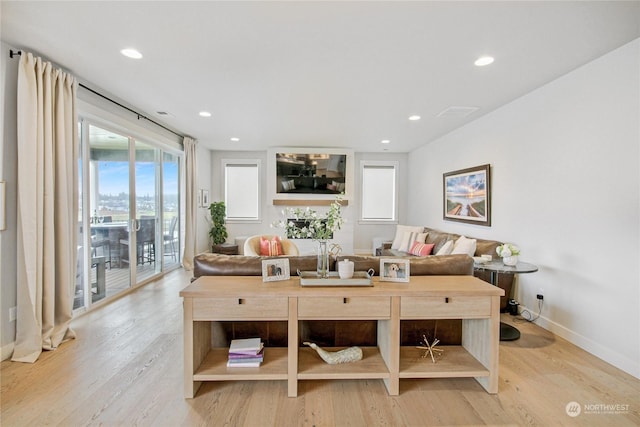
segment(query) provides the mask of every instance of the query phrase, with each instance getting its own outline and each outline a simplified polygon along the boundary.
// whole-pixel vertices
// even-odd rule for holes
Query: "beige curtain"
[[[187,270],[193,270],[193,258],[195,254],[197,241],[196,239],[197,223],[197,190],[196,186],[197,174],[196,149],[197,142],[191,138],[185,137],[183,141],[185,156],[185,202],[186,206],[185,211],[185,246],[182,263],[183,267]]]
[[[18,234],[17,243],[17,307],[16,340],[12,361],[35,362],[43,350],[54,350],[60,343],[76,336],[69,327],[72,315],[76,270],[76,239],[78,222],[77,171],[78,135],[75,105],[77,83],[74,78],[27,52],[22,52],[18,77],[17,142],[18,146],[17,219]]]

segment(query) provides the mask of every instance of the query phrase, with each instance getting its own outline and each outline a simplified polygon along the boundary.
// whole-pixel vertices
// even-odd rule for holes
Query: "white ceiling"
[[[640,36],[640,1],[611,2],[520,2],[215,2],[211,1],[63,2],[1,1],[1,39],[12,48],[29,50],[71,71],[85,84],[119,99],[183,134],[189,134],[213,150],[263,150],[270,146],[342,147],[362,151],[409,152]],[[449,106],[473,106],[481,109],[465,118],[436,117]],[[136,47],[145,57],[139,61],[125,58],[118,52],[125,47]],[[481,68],[473,66],[474,59],[482,55],[495,56],[494,64]],[[197,116],[202,109],[213,113],[209,119]],[[409,122],[409,115],[421,115],[421,121]],[[157,111],[170,112],[169,117],[158,116]]]

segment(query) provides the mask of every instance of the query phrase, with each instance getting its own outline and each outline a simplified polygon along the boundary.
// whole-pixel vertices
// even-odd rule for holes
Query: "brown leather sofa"
[[[458,234],[450,233],[431,228],[424,227],[424,232],[428,233],[425,243],[434,244],[434,253],[448,240],[456,241],[461,236]],[[496,248],[504,243],[492,240],[479,239],[471,236],[464,236],[466,237],[476,239],[476,249],[474,256],[479,257],[482,255],[491,255],[494,259],[498,257],[496,253]],[[512,288],[514,280],[514,275],[499,273],[497,282],[499,287],[505,291],[505,295],[500,299],[500,308],[502,312],[506,311],[507,302],[511,295]],[[407,257],[413,257],[414,256],[406,252],[391,249],[391,242],[385,242],[381,247],[376,249],[376,254],[384,256]],[[490,273],[483,271],[475,271],[473,274],[477,277],[487,282],[491,283]],[[414,274],[412,269],[410,274]]]
[[[311,341],[323,346],[375,346],[377,341],[377,321],[300,321],[300,341]],[[202,276],[234,275],[239,276],[262,276],[262,260],[270,257],[231,255],[204,253],[194,257],[194,280]],[[461,344],[461,320],[418,320],[416,321],[403,321],[401,325],[401,341],[403,345],[418,345],[424,333],[432,340],[435,336],[444,344]],[[260,336],[267,346],[287,346],[287,327],[286,322],[220,322],[227,344],[231,339]],[[448,255],[436,257],[410,257],[410,275],[473,275],[473,259],[466,255]],[[330,259],[330,269],[335,270],[335,262],[347,257],[354,262],[356,271],[365,271],[372,267],[378,276],[380,257],[374,256],[343,256]],[[289,258],[292,275],[298,270],[305,271],[315,271],[317,259],[315,256],[290,256]]]

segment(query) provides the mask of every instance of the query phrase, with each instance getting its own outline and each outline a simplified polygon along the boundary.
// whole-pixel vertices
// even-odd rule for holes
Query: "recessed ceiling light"
[[[232,140],[230,141],[236,142],[240,141],[240,139],[236,137],[233,137],[229,139]]]
[[[199,112],[199,114],[201,117],[211,117],[211,113],[206,111],[203,111]]]
[[[494,58],[490,56],[484,56],[479,58],[473,63],[477,66],[485,66],[490,64],[494,62]]]
[[[143,57],[141,53],[135,49],[131,48],[121,49],[121,54],[127,57],[134,59],[140,59]]]
[[[420,120],[421,118],[421,116],[417,115],[413,115],[409,117],[409,120],[414,121]]]
[[[381,143],[384,144],[388,144],[392,141],[386,139],[384,140],[382,140]]]

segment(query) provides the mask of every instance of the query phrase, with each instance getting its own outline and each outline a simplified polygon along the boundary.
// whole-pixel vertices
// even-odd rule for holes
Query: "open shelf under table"
[[[401,347],[400,354],[400,363],[399,378],[436,378],[459,377],[482,377],[489,376],[489,370],[485,367],[466,350],[461,346],[438,346],[436,348],[444,350],[442,356],[436,359],[436,363],[433,363],[430,357],[422,358],[426,350],[413,347]]]
[[[355,362],[332,365],[328,364],[322,360],[315,350],[305,347],[299,349],[299,354],[298,358],[299,364],[297,379],[372,379],[389,378],[389,371],[377,347],[361,347],[363,351],[363,359]],[[343,348],[323,348],[328,351],[337,351],[343,349]]]
[[[287,380],[287,348],[272,347],[264,348],[264,360],[259,367],[238,367],[232,368],[226,366],[228,359],[228,348],[215,348],[210,350],[206,357],[197,369],[193,377],[194,381],[244,380]]]

